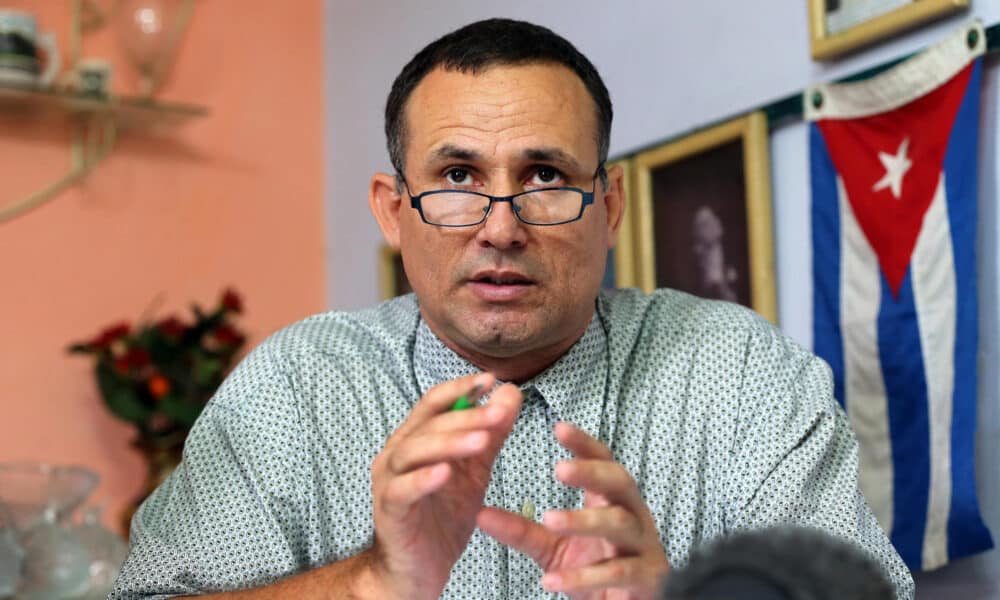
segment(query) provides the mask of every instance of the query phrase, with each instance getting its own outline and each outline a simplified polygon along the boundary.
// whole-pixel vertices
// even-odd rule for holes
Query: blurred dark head
[[[880,567],[856,546],[815,529],[795,527],[778,527],[770,529],[740,533],[717,541],[692,552],[688,566],[673,572],[666,578],[660,600],[893,600],[894,593]]]

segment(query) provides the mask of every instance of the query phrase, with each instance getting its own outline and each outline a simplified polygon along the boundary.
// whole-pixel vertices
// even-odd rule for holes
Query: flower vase
[[[141,492],[123,511],[121,524],[123,532],[128,535],[133,515],[145,499],[172,474],[181,461],[183,449],[183,438],[182,440],[169,444],[153,444],[143,440],[132,441],[132,446],[141,453],[146,463],[146,475]]]

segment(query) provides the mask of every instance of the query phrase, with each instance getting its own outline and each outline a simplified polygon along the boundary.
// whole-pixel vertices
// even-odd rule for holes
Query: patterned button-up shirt
[[[635,479],[655,520],[671,565],[683,567],[693,546],[734,531],[787,523],[814,526],[856,542],[883,566],[901,598],[913,598],[913,581],[858,491],[856,445],[847,420],[834,400],[827,366],[751,312],[731,304],[705,301],[667,289],[648,295],[632,290],[601,292],[591,324],[578,342],[552,366],[521,386],[526,402],[495,464],[485,503],[519,513],[529,503],[537,520],[545,510],[581,507],[583,494],[554,480],[554,462],[569,457],[551,433],[555,421],[567,420],[605,442]],[[409,295],[357,313],[324,313],[283,329],[255,349],[223,384],[189,435],[181,466],[144,504],[133,519],[130,553],[111,599],[161,597],[260,586],[295,573],[355,555],[371,545],[373,534],[370,463],[415,403],[432,386],[478,370],[444,345],[420,318],[416,299]],[[539,585],[541,570],[527,557],[476,531],[452,572],[443,599],[551,598]]]

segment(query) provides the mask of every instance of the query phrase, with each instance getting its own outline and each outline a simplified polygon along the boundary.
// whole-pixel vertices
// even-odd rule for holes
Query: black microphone
[[[666,575],[659,600],[894,600],[894,591],[880,566],[854,544],[813,528],[781,526],[760,530],[741,532],[720,539],[692,551],[688,565]]]

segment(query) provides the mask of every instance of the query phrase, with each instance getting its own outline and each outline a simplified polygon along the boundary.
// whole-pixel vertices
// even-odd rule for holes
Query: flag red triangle
[[[862,231],[874,250],[883,273],[895,298],[904,279],[925,216],[942,175],[943,161],[953,124],[963,98],[972,69],[970,65],[944,85],[914,101],[891,111],[857,119],[825,119],[818,122],[832,161],[846,192],[847,198]]]

